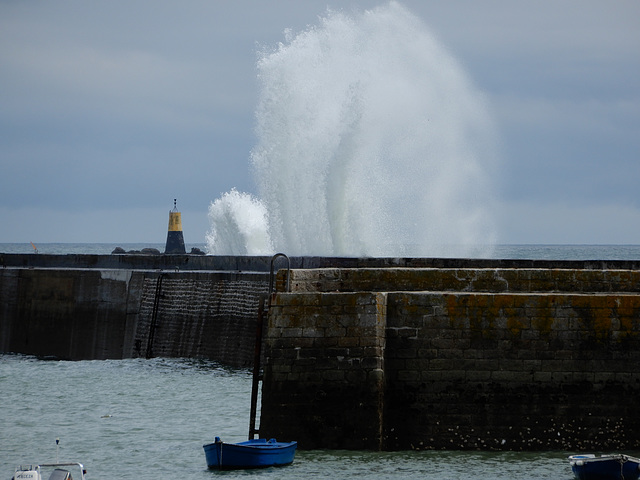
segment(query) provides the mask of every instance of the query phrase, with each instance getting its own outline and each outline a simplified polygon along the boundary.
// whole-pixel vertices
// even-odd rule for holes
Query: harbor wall
[[[180,357],[207,358],[235,367],[250,367],[253,363],[259,297],[268,290],[268,274],[263,272],[181,271],[110,269],[0,268],[0,351],[35,355],[39,357],[76,360],[87,359],[113,359],[147,357]]]
[[[324,269],[292,272],[292,293],[278,293],[272,304],[267,332],[261,431],[267,436],[297,439],[301,448],[540,450],[591,450],[640,449],[638,403],[640,396],[640,295],[638,271],[496,270],[362,270]]]
[[[640,450],[638,403],[640,396],[640,265],[634,261],[565,261],[430,259],[370,259],[291,257],[290,292],[285,292],[285,263],[278,263],[277,294],[273,295],[265,332],[260,436],[299,440],[300,448],[396,449],[597,450]],[[179,255],[60,255],[56,256],[0,254],[0,352],[24,353],[46,358],[85,359],[128,358],[151,356],[208,358],[231,366],[248,367],[252,364],[259,298],[268,292],[271,257],[210,257]]]

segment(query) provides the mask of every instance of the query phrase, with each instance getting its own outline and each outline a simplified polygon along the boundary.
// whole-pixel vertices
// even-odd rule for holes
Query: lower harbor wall
[[[252,365],[255,348],[256,321],[260,296],[268,290],[268,274],[257,272],[152,271],[123,269],[94,269],[8,268],[0,270],[0,351],[35,355],[40,357],[76,360],[87,359],[114,359],[144,357],[180,357],[207,358],[235,367],[248,367]]]

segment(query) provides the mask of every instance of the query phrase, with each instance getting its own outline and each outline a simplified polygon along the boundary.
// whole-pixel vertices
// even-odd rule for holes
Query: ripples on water
[[[16,464],[55,461],[55,438],[61,439],[60,461],[82,461],[89,472],[88,479],[119,478],[145,480],[177,478],[194,480],[254,476],[261,479],[291,479],[308,478],[325,479],[352,478],[381,479],[508,479],[521,478],[567,480],[572,478],[565,452],[536,453],[438,452],[391,452],[299,451],[292,466],[255,471],[216,472],[207,470],[202,445],[220,435],[226,442],[246,440],[250,405],[251,376],[249,371],[224,368],[214,362],[179,359],[139,359],[71,362],[63,361],[43,361],[24,356],[0,355],[0,390],[2,394],[0,413],[0,478],[10,479]]]

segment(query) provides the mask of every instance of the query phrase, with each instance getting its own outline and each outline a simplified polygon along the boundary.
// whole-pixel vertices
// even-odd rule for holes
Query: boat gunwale
[[[218,445],[227,447],[250,450],[249,451],[258,449],[263,450],[280,450],[290,448],[297,445],[296,441],[290,442],[263,443],[251,444],[244,442],[237,443],[219,442],[212,442],[203,446],[204,448]]]
[[[287,442],[279,442],[274,439],[270,442],[265,439],[258,439],[235,443],[228,443],[220,441],[213,442],[203,445],[207,459],[207,465],[209,469],[233,470],[234,469],[250,469],[287,466],[293,463],[297,445],[297,441]],[[225,451],[236,458],[230,463],[221,461],[220,457],[223,456]],[[247,462],[242,462],[238,461],[238,456],[246,458]],[[211,464],[208,463],[210,458],[215,461]]]
[[[572,455],[568,457],[572,466],[574,462],[581,461],[585,463],[589,463],[605,461],[618,461],[622,460],[623,464],[630,461],[640,464],[640,459],[630,455],[622,454],[605,454],[598,457],[592,454],[580,454],[578,455]]]

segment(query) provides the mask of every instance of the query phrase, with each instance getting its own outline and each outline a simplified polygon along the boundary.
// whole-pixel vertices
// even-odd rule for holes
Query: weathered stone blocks
[[[294,272],[298,292],[278,295],[277,306],[271,311],[262,417],[266,434],[299,439],[301,448],[466,449],[499,449],[522,450],[553,449],[574,450],[639,449],[637,403],[640,393],[640,301],[638,271],[539,269],[476,270],[402,269],[383,271],[333,270]],[[280,363],[298,361],[281,353],[306,339],[289,334],[284,344],[278,318],[281,312],[296,316],[287,306],[296,304],[299,321],[348,348],[363,342],[373,344],[366,361],[353,349],[339,355],[349,368],[323,357],[336,356],[336,350],[319,348],[320,337],[314,337],[313,353],[317,363],[304,365],[310,372],[322,368],[348,372],[343,376],[332,374],[306,382],[274,376]],[[326,293],[324,284],[310,281],[320,277],[341,293]],[[384,289],[384,294],[359,289]],[[344,331],[330,325],[350,325]],[[369,375],[378,372],[374,382]]]
[[[295,439],[305,447],[378,449],[382,447],[382,399],[384,384],[384,359],[386,316],[386,294],[376,293],[332,294],[300,294],[276,295],[271,307],[267,331],[263,391],[263,409],[260,430],[270,436]],[[293,304],[303,312],[295,323],[299,328],[284,325],[279,316],[289,312]],[[304,365],[305,371],[320,373],[303,379],[293,371],[302,359],[307,360]],[[297,354],[293,359],[282,352],[295,350]],[[283,367],[291,367],[292,374],[282,375]],[[338,346],[326,347],[327,342]]]
[[[346,292],[365,291],[457,291],[480,292],[569,292],[595,293],[620,292],[636,293],[640,292],[640,270],[619,268],[614,269],[598,268],[585,268],[582,264],[572,268],[529,268],[519,265],[514,267],[504,268],[484,268],[476,266],[466,266],[455,268],[418,267],[414,268],[335,268],[297,269],[292,271],[292,284],[295,291],[323,292],[338,291]]]

